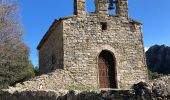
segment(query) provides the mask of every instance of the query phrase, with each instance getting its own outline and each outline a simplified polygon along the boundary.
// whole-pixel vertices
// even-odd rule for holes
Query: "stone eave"
[[[51,31],[59,25],[62,21],[63,20],[70,18],[74,17],[73,16],[69,16],[67,17],[63,17],[58,20],[54,20],[54,21],[50,27],[41,40],[37,47],[38,51],[46,41],[51,34],[52,32]]]
[[[129,19],[131,23],[143,25],[143,23],[134,19],[130,18]]]

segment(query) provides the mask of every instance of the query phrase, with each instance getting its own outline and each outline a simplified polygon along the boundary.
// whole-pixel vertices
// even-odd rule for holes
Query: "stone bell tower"
[[[127,17],[128,17],[128,0],[116,0],[116,13],[118,16]]]
[[[104,14],[108,14],[108,13],[109,4],[107,3],[114,3],[116,7],[115,6],[116,11],[116,15],[126,17],[128,17],[128,0],[95,0],[95,4],[96,8],[95,12],[97,13]]]
[[[128,0],[95,0],[95,13],[102,14],[108,14],[109,3],[111,2],[115,4],[116,14],[116,15],[124,17],[128,17]],[[77,15],[82,15],[86,13],[86,11],[85,0],[74,0],[74,14]]]
[[[86,7],[85,3],[85,0],[74,0],[74,15],[82,15],[86,13],[85,5]]]
[[[104,14],[108,14],[108,0],[95,0],[95,12],[97,13]]]

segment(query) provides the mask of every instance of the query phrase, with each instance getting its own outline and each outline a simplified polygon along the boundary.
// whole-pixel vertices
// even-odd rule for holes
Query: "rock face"
[[[96,9],[96,13],[87,13],[85,10],[85,0],[75,0],[74,3],[74,11],[75,15],[70,17],[65,17],[55,21],[50,28],[43,38],[38,47],[39,51],[40,73],[46,73],[60,69],[69,72],[69,76],[73,76],[73,80],[74,86],[81,86],[97,88],[113,88],[108,84],[114,84],[114,88],[123,89],[130,89],[132,85],[141,81],[147,81],[147,71],[144,52],[143,40],[141,26],[142,24],[128,17],[128,4],[127,0],[117,0],[116,5],[116,14],[112,15],[108,14],[108,4],[107,0],[95,0]],[[102,59],[101,60],[99,55],[106,51],[114,58],[112,61],[108,58]],[[112,71],[106,69],[110,66],[107,62],[113,62],[111,67]],[[70,84],[63,86],[68,86],[72,84]]]
[[[163,45],[155,45],[151,47],[150,47],[148,51],[146,53],[147,65],[150,71],[164,74],[169,74],[170,72],[170,47]]]
[[[141,82],[137,84],[135,84],[132,90],[107,90],[89,92],[85,91],[83,92],[75,90],[76,91],[70,90],[62,90],[58,91],[48,90],[26,91],[20,91],[20,90],[13,92],[9,90],[0,91],[0,100],[170,100],[170,75],[169,77],[167,76],[168,77],[164,77],[145,83],[146,82]]]

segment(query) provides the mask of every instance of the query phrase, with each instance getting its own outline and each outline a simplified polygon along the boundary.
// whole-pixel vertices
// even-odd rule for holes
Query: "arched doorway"
[[[103,50],[99,55],[98,60],[99,74],[99,78],[100,88],[117,88],[116,75],[116,67],[115,69],[116,64],[115,63],[115,59],[114,55],[110,52],[106,50]]]

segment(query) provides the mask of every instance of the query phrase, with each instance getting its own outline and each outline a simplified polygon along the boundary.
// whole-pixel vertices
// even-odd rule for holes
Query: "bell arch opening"
[[[94,13],[95,11],[95,3],[94,5],[95,1],[93,0],[86,0],[86,7],[87,13]]]
[[[108,0],[108,14],[112,15],[116,15],[116,0]]]
[[[117,84],[116,75],[117,77],[116,72],[116,62],[115,57],[113,53],[107,50],[103,50],[98,56],[98,61],[99,77],[99,87],[102,88],[111,88],[115,89],[117,88]]]

